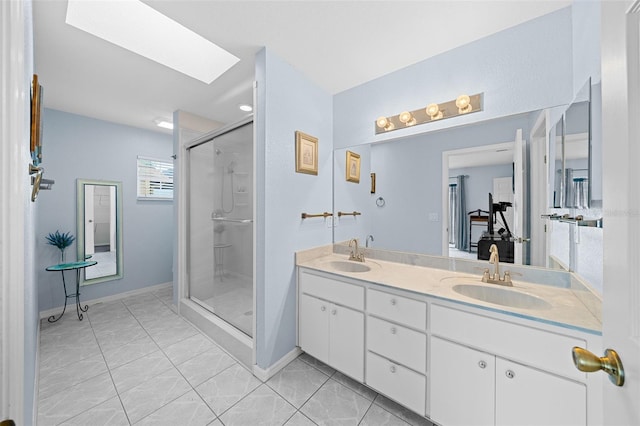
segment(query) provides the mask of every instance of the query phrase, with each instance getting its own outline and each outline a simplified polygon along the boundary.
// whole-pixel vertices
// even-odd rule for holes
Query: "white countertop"
[[[594,334],[600,335],[602,328],[601,320],[588,309],[570,288],[561,288],[548,285],[519,281],[517,276],[512,277],[514,287],[508,287],[481,282],[482,270],[477,274],[463,273],[440,269],[366,258],[364,264],[372,268],[368,272],[346,272],[336,269],[331,265],[332,261],[348,261],[348,256],[339,254],[325,252],[320,256],[311,258],[306,256],[297,258],[297,266],[312,269],[428,296],[439,298],[473,307],[484,309]],[[522,292],[543,299],[552,306],[546,309],[524,309],[490,303],[462,295],[453,290],[455,284],[469,284],[502,288]],[[502,265],[501,270],[509,269]]]

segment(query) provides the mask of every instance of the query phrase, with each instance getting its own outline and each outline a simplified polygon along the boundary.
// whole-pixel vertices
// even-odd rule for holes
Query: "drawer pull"
[[[391,327],[390,331],[392,335],[393,334],[396,334],[397,330],[396,331],[396,327]]]
[[[487,365],[485,361],[482,360],[478,362],[478,366],[482,369],[485,369]]]
[[[398,303],[397,302],[395,298],[392,298],[390,301],[391,305],[394,306]]]
[[[321,308],[320,308],[322,312],[326,311],[326,306],[321,306]]]
[[[515,377],[515,373],[511,370],[507,370],[505,373],[506,377],[510,379],[513,379]]]
[[[390,371],[391,373],[395,373],[397,369],[395,365],[391,365],[390,367]]]

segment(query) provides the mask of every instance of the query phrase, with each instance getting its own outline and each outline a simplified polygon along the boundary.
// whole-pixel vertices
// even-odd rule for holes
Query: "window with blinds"
[[[173,174],[174,168],[172,162],[139,156],[137,158],[137,198],[143,200],[162,200],[173,199]]]

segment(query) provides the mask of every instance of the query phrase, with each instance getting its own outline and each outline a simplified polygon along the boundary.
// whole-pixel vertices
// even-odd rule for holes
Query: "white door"
[[[329,361],[332,366],[351,377],[361,382],[364,381],[364,314],[360,312],[344,307],[331,304],[331,309],[329,335],[330,335],[329,346]]]
[[[329,364],[329,321],[328,316],[330,303],[304,294],[300,295],[299,322],[299,339],[300,347],[310,355],[325,363]]]
[[[496,395],[495,426],[537,426],[541,425],[552,426],[579,426],[587,424],[587,391],[585,385],[549,373],[496,357],[495,373]]]
[[[449,426],[484,425],[494,425],[495,419],[494,407],[495,383],[495,356],[432,336],[431,341],[431,365],[439,367],[431,369],[431,389],[439,389],[430,395],[431,405],[430,417],[440,424]]]
[[[604,277],[603,318],[603,343],[605,348],[612,348],[618,352],[626,372],[625,386],[617,387],[603,379],[604,409],[604,423],[610,425],[640,425],[640,328],[640,216],[640,188],[638,176],[638,165],[640,161],[640,111],[639,32],[640,19],[638,13],[640,2],[602,2],[601,31],[603,160]]]
[[[530,176],[528,185],[531,203],[529,207],[530,223],[529,235],[531,242],[529,245],[529,265],[536,266],[546,267],[547,261],[546,220],[541,217],[546,213],[547,207],[547,181],[548,177],[546,160],[549,132],[550,113],[548,109],[541,113],[533,127],[530,136]]]
[[[525,192],[526,188],[525,183],[525,178],[526,174],[524,141],[522,135],[522,129],[517,129],[514,145],[514,195],[513,208],[514,222],[512,231],[515,238],[514,251],[514,264],[523,264],[524,253],[523,242],[527,239],[523,234],[524,226],[525,210],[524,200],[526,199]]]

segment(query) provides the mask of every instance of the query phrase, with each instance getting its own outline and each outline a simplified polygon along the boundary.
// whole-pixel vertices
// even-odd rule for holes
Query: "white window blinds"
[[[165,200],[173,198],[173,162],[155,159],[139,156],[137,158],[137,198],[147,200]]]

